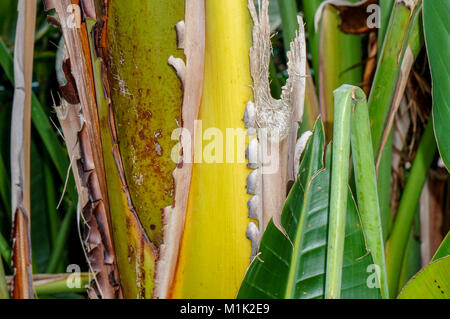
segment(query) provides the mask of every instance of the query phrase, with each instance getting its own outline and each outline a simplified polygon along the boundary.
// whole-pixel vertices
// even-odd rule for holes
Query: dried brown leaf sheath
[[[94,281],[93,290],[89,290],[89,297],[116,298],[121,297],[121,293],[114,252],[110,235],[104,232],[109,230],[107,220],[102,219],[106,214],[104,201],[99,190],[96,170],[92,160],[92,153],[87,135],[86,125],[81,114],[81,106],[69,104],[62,98],[61,106],[55,108],[64,136],[69,154],[79,197],[78,202],[78,216],[82,218],[85,225],[83,236],[83,245],[86,250],[88,260],[91,270],[94,274],[93,283]]]
[[[14,61],[14,70],[15,86],[11,130],[11,171],[13,227],[12,231],[13,245],[12,265],[14,272],[13,298],[26,299],[33,298],[31,255],[30,224],[30,154],[31,100],[31,88],[33,65],[34,39],[36,12],[36,1],[20,0],[18,6],[19,13],[16,30]]]
[[[84,236],[89,262],[94,274],[94,290],[90,292],[91,297],[97,296],[103,298],[121,298],[122,294],[119,283],[119,277],[111,232],[111,224],[109,214],[109,204],[108,200],[100,131],[92,72],[89,46],[86,26],[84,22],[77,29],[66,25],[61,21],[69,21],[70,13],[66,11],[73,1],[65,0],[59,1],[44,1],[47,10],[54,8],[60,22],[67,51],[71,64],[71,70],[75,81],[81,108],[82,117],[79,112],[69,113],[65,111],[65,119],[70,122],[62,124],[67,141],[77,138],[78,142],[74,145],[68,145],[69,153],[72,160],[77,159],[72,165],[77,182],[77,186],[80,196],[78,209],[87,225]],[[72,125],[79,122],[79,128]]]

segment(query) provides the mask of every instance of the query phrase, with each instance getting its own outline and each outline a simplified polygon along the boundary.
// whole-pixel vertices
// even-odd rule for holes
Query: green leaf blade
[[[450,106],[449,102],[450,96],[448,89],[450,86],[450,67],[448,63],[450,59],[450,27],[448,23],[448,12],[450,12],[450,1],[446,0],[440,1],[436,1],[424,0],[423,9],[425,39],[432,75],[433,115],[434,129],[439,151],[447,170],[450,166],[450,127],[447,125],[450,120]]]
[[[450,268],[450,256],[448,256],[437,260],[427,266],[421,271],[413,277],[403,289],[399,295],[399,299],[450,299],[450,278],[448,275],[448,271]]]

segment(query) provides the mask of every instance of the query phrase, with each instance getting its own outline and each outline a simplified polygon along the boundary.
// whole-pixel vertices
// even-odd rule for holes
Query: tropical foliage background
[[[230,242],[245,240],[244,233],[240,236],[232,234],[219,242],[221,253],[241,260],[230,274],[212,273],[206,275],[209,263],[216,263],[213,244],[201,250],[211,234],[190,223],[201,216],[192,206],[210,210],[216,207],[224,214],[236,208],[229,200],[247,199],[245,192],[240,194],[229,177],[249,174],[242,168],[225,171],[194,166],[186,230],[180,257],[181,270],[175,271],[173,297],[312,298],[333,297],[327,281],[333,273],[326,268],[332,257],[327,239],[335,222],[329,212],[335,197],[333,175],[350,177],[341,181],[342,198],[346,198],[345,219],[335,231],[342,235],[344,256],[337,277],[342,270],[342,288],[337,296],[344,298],[396,298],[410,279],[425,267],[403,291],[401,298],[449,297],[449,276],[450,182],[448,170],[450,164],[449,51],[449,31],[446,14],[450,8],[449,0],[399,1],[395,0],[359,1],[269,0],[272,52],[269,69],[271,96],[279,98],[289,76],[287,54],[299,28],[297,15],[301,14],[305,23],[308,65],[303,120],[299,127],[298,136],[307,131],[312,132],[299,163],[299,178],[293,182],[281,215],[281,222],[290,240],[270,221],[264,234],[257,255],[244,277],[250,243],[236,253]],[[176,46],[175,23],[184,18],[184,1],[131,1],[109,4],[107,27],[110,62],[106,72],[94,57],[91,65],[101,120],[102,99],[98,94],[102,76],[108,76],[113,103],[125,106],[115,109],[121,154],[132,200],[144,230],[150,241],[157,248],[164,242],[159,210],[170,204],[171,174],[176,165],[156,156],[130,164],[134,154],[130,145],[145,153],[145,144],[135,144],[135,137],[140,136],[139,124],[122,127],[136,116],[145,122],[157,111],[162,115],[150,124],[149,133],[165,122],[160,143],[164,150],[171,145],[169,132],[176,128],[176,122],[167,120],[179,116],[174,110],[182,104],[182,91],[175,72],[166,62],[171,55],[187,60]],[[34,44],[30,144],[31,248],[34,295],[40,298],[87,298],[85,286],[91,280],[77,225],[78,194],[60,122],[54,108],[68,94],[60,91],[61,55],[64,50],[61,30],[49,24],[54,11],[45,11],[43,2],[38,1]],[[12,113],[14,93],[14,61],[18,0],[1,0],[0,8],[0,297],[9,298],[14,269],[11,263],[13,243],[11,189],[11,134],[15,134]],[[252,99],[248,84],[239,92],[214,77],[214,72],[251,81],[248,60],[252,24],[246,0],[206,0],[206,22],[217,19],[217,24],[207,30],[205,80],[214,83],[203,90],[212,96],[210,103],[221,104],[213,97],[235,94],[238,99]],[[139,290],[134,270],[123,271],[126,258],[118,250],[117,255],[122,288],[126,297],[151,297],[153,292]],[[347,137],[339,110],[346,105],[336,88],[351,84],[349,99],[368,100],[354,112]],[[367,289],[367,267],[381,259],[387,262],[381,271],[387,274],[386,288]],[[147,112],[128,108],[130,99],[121,82],[130,94],[139,95],[144,85],[156,96],[153,100],[141,96],[137,102],[148,107]],[[202,108],[199,117],[210,123],[221,117],[219,110]],[[80,288],[67,287],[67,274],[82,271]],[[104,155],[109,195],[115,192],[111,184],[121,178],[109,173],[108,155]],[[353,156],[337,158],[337,143],[342,139]],[[116,61],[131,60],[146,69],[139,73]],[[153,253],[141,264],[149,274],[154,274]],[[373,184],[364,186],[357,174],[376,169],[377,176],[363,175]],[[365,221],[365,204],[379,215],[379,220]],[[214,277],[223,276],[234,283],[221,290]],[[376,206],[362,202],[376,189]],[[226,64],[240,63],[241,72],[226,71]],[[224,201],[217,203],[207,197],[216,191]],[[118,198],[108,199],[112,208],[124,204]],[[222,223],[220,219],[203,221],[202,227]],[[92,28],[84,10],[83,27]],[[350,169],[337,174],[338,162]],[[373,237],[366,226],[372,222],[376,230]],[[235,111],[244,115],[245,105],[237,105]],[[152,182],[139,184],[141,173]],[[223,67],[212,68],[207,57]],[[227,56],[220,48],[240,53]],[[235,123],[224,119],[217,127]],[[201,176],[217,174],[219,181]],[[154,286],[141,278],[145,288]],[[81,5],[90,1],[71,1]],[[203,285],[213,287],[206,293]],[[241,222],[230,217],[229,223]],[[158,104],[172,106],[158,109]],[[213,190],[222,186],[228,191]],[[156,213],[144,215],[147,209]],[[367,140],[358,139],[364,133]]]

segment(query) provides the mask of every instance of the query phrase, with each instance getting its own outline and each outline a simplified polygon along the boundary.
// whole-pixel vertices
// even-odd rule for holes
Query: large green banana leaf
[[[450,106],[449,102],[450,96],[449,92],[450,82],[450,67],[449,63],[450,59],[450,27],[448,23],[448,15],[450,11],[450,0],[442,0],[438,1],[432,0],[424,0],[423,5],[424,29],[426,45],[431,68],[433,87],[433,113],[434,129],[440,154],[447,168],[450,168],[450,127],[448,124],[450,120]]]
[[[450,256],[446,256],[431,263],[413,277],[404,288],[401,292],[399,296],[400,299],[450,299],[450,278],[448,275],[450,267]]]
[[[301,161],[298,179],[291,190],[282,213],[281,223],[288,237],[283,234],[271,221],[262,238],[258,255],[254,259],[247,272],[238,294],[238,298],[323,298],[325,281],[327,234],[330,170],[323,167],[324,140],[324,127],[319,119],[315,124],[313,134],[309,141]],[[375,272],[371,255],[367,251],[355,202],[349,190],[348,211],[347,215],[342,286],[341,298],[381,298],[380,291],[377,287]]]

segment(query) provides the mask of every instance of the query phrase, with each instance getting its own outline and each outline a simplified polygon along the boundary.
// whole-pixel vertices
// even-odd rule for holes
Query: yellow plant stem
[[[250,197],[245,190],[246,178],[250,171],[243,162],[238,162],[235,149],[235,158],[233,163],[200,163],[194,164],[184,232],[171,296],[175,298],[234,298],[250,261],[251,243],[246,237],[246,229],[249,222],[247,204]],[[225,147],[226,128],[244,129],[243,117],[246,102],[252,99],[251,80],[249,61],[249,51],[251,44],[251,21],[246,1],[237,0],[206,1],[206,38],[205,73],[202,101],[198,119],[202,121],[203,133],[209,128],[218,128],[222,133]],[[212,141],[203,141],[204,151]],[[196,141],[202,138],[201,134],[197,134]],[[225,149],[223,149],[225,162]]]

